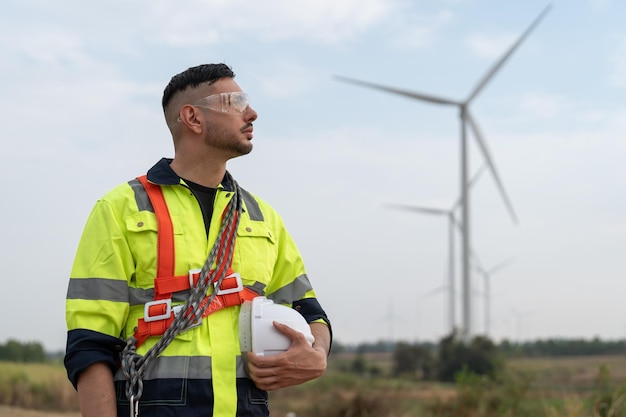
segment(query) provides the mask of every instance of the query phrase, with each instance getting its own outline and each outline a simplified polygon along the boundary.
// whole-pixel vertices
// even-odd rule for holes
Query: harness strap
[[[137,177],[146,191],[154,209],[157,220],[158,229],[157,258],[157,264],[156,277],[166,277],[174,275],[175,267],[174,233],[171,218],[161,187],[148,181],[146,175]]]
[[[246,286],[242,290],[232,293],[224,295],[216,295],[211,303],[202,315],[203,318],[215,312],[227,307],[240,305],[245,301],[250,301],[260,295]],[[148,337],[164,335],[164,333],[174,320],[176,313],[172,310],[171,316],[164,319],[146,322],[144,318],[140,318],[134,336],[137,340],[137,346],[140,346]],[[157,315],[158,313],[164,314],[167,307],[164,303],[153,307],[156,309],[151,311],[151,314]],[[209,298],[205,298],[201,305],[203,308]]]
[[[157,238],[157,275],[154,281],[154,301],[146,304],[144,317],[139,319],[133,336],[137,339],[136,347],[140,346],[149,337],[163,335],[175,318],[176,314],[180,314],[176,307],[171,307],[171,297],[174,292],[189,290],[196,286],[200,277],[200,270],[190,271],[188,275],[174,275],[175,261],[174,235],[172,221],[161,187],[148,181],[145,175],[138,177],[145,190],[152,204],[157,220],[158,229]],[[230,306],[237,306],[260,295],[249,287],[243,287],[239,275],[228,269],[225,277],[222,281],[220,287],[214,289],[217,293],[202,315],[203,318],[214,312]],[[227,236],[223,236],[219,243],[219,249],[221,254],[233,244],[236,231]],[[201,303],[200,308],[204,307],[210,298],[205,297]],[[212,276],[219,277],[221,271],[211,271]]]

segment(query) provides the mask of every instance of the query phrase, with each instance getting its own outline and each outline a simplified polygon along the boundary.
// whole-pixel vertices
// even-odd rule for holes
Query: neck
[[[226,171],[226,164],[222,161],[216,161],[205,158],[201,160],[194,160],[194,158],[184,158],[176,155],[170,166],[177,175],[200,185],[211,188],[217,188],[223,179]]]

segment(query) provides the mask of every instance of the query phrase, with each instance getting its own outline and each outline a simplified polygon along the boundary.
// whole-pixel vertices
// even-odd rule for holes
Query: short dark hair
[[[216,64],[204,64],[192,67],[172,77],[170,81],[164,90],[162,100],[162,105],[164,110],[174,94],[179,91],[183,91],[189,87],[196,87],[203,83],[211,84],[219,79],[227,77],[234,78],[235,74],[229,66],[222,63]]]

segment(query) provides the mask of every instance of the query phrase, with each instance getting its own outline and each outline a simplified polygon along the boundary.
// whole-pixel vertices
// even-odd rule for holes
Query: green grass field
[[[332,355],[327,373],[324,377],[306,384],[270,393],[272,417],[282,417],[293,411],[299,417],[351,417],[372,416],[379,417],[438,416],[551,417],[596,416],[609,417],[626,416],[623,405],[626,376],[626,356],[594,356],[555,358],[529,358],[510,360],[507,364],[506,378],[496,384],[480,378],[469,377],[454,385],[404,379],[394,379],[384,376],[391,362],[390,355],[378,354],[364,355],[366,362],[381,372],[376,376],[360,376],[340,371],[355,358],[352,354]],[[74,417],[78,409],[76,394],[66,377],[64,368],[60,365],[48,364],[24,364],[0,362],[0,416],[49,417],[65,416]]]

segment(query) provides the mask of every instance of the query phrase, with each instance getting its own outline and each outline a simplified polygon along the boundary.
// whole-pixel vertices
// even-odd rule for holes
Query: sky
[[[228,169],[242,187],[260,196],[278,209],[304,258],[309,276],[333,325],[335,340],[349,345],[388,339],[413,342],[437,341],[448,333],[448,225],[446,217],[390,209],[389,204],[402,204],[450,210],[461,195],[459,110],[339,81],[336,75],[463,101],[487,72],[549,3],[535,0],[501,2],[493,0],[290,0],[89,1],[0,0],[0,121],[4,159],[0,171],[5,181],[0,214],[0,259],[4,298],[0,320],[0,340],[40,341],[48,351],[65,349],[64,305],[69,274],[82,229],[94,202],[111,188],[147,171],[161,156],[173,157],[173,146],[159,106],[163,89],[173,75],[200,63],[223,62],[231,66],[257,113],[252,154],[229,162]],[[500,340],[520,341],[553,338],[621,339],[626,337],[626,196],[626,3],[615,0],[554,1],[548,14],[473,100],[471,108],[519,221],[513,223],[490,171],[484,170],[469,191],[470,241],[475,265],[494,270],[487,279],[472,268],[470,297],[472,332]],[[455,242],[455,324],[462,324],[459,234]],[[468,136],[468,175],[480,172],[485,160],[473,136]],[[491,311],[488,330],[485,314],[487,304]]]

